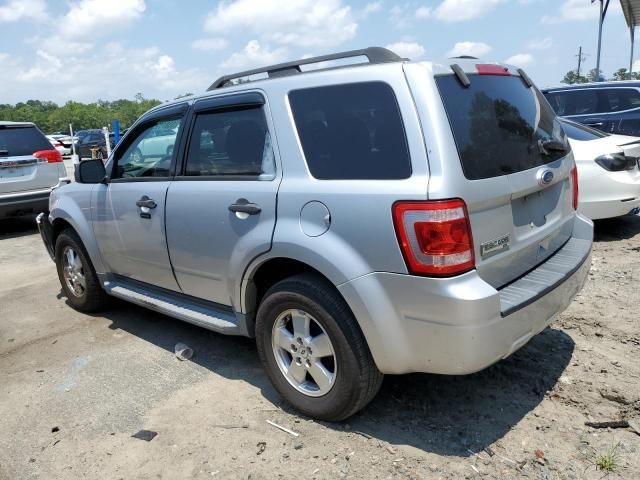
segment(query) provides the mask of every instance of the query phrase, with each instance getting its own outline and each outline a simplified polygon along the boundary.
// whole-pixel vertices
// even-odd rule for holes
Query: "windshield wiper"
[[[567,146],[563,143],[557,140],[551,139],[545,140],[538,140],[538,148],[541,154],[548,156],[552,155],[551,151],[552,152],[559,152],[563,153],[568,151]]]

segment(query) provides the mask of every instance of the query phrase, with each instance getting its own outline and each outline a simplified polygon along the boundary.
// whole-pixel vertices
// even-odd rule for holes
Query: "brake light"
[[[475,261],[472,236],[466,204],[460,198],[450,200],[415,202],[397,202],[393,207],[393,218],[398,240],[410,273],[431,276],[451,276],[463,273],[475,268]]]
[[[58,163],[63,161],[61,154],[57,150],[53,149],[54,150],[43,150],[34,152],[33,155],[34,157],[42,162],[46,161],[48,163]]]
[[[508,68],[500,65],[492,64],[476,64],[476,69],[479,75],[490,75],[507,76],[511,75]]]
[[[573,209],[576,210],[578,209],[579,188],[577,167],[573,166],[575,167],[571,170],[572,181],[573,195]]]

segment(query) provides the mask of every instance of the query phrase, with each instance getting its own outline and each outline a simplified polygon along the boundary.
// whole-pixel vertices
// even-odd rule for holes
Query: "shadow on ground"
[[[594,221],[594,241],[599,242],[604,242],[617,241],[623,239],[629,239],[634,237],[640,233],[640,215],[626,215],[626,216]]]
[[[322,423],[327,427],[341,431],[345,429],[345,423],[349,423],[351,429],[394,444],[406,444],[425,451],[445,455],[468,456],[470,450],[477,451],[501,438],[528,413],[542,401],[546,392],[552,389],[571,359],[574,343],[570,337],[561,331],[550,328],[534,338],[524,347],[509,358],[480,373],[466,376],[447,376],[420,374],[386,377],[380,393],[367,408],[344,423]],[[111,329],[120,329],[166,350],[168,354],[173,354],[175,343],[184,342],[196,351],[192,361],[213,372],[227,378],[244,380],[260,388],[265,398],[292,414],[297,413],[281,400],[261,369],[254,341],[248,338],[223,336],[121,301],[114,301],[111,308],[99,315],[112,321]]]
[[[35,219],[36,215],[29,215],[27,216],[3,219],[0,219],[0,239],[16,238],[33,234],[38,232],[37,225]]]

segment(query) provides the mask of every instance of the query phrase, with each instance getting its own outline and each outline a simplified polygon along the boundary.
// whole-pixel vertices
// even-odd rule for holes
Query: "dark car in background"
[[[92,150],[96,150],[95,158],[100,159],[106,159],[108,156],[107,148],[103,131],[98,129],[92,130],[83,130],[76,132],[77,140],[75,145],[76,153],[79,155],[80,159],[88,159],[92,158]],[[113,132],[109,136],[110,147],[112,150],[115,145]]]
[[[558,115],[612,134],[640,136],[640,81],[617,81],[569,85],[541,90]]]

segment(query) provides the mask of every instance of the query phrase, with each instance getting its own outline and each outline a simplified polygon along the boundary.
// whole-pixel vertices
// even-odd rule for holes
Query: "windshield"
[[[54,149],[52,145],[40,131],[36,127],[31,126],[27,127],[0,127],[0,156],[22,156],[31,155],[37,151]]]
[[[589,141],[607,137],[609,134],[593,128],[574,122],[562,119],[560,121],[566,134],[570,139],[582,141]]]
[[[555,114],[544,97],[535,87],[528,88],[519,76],[468,75],[472,84],[467,88],[463,87],[454,75],[443,75],[435,78],[450,122],[465,176],[473,180],[506,175],[533,168],[552,162],[566,155],[569,149],[565,135]],[[557,148],[544,148],[550,141],[555,144]]]

